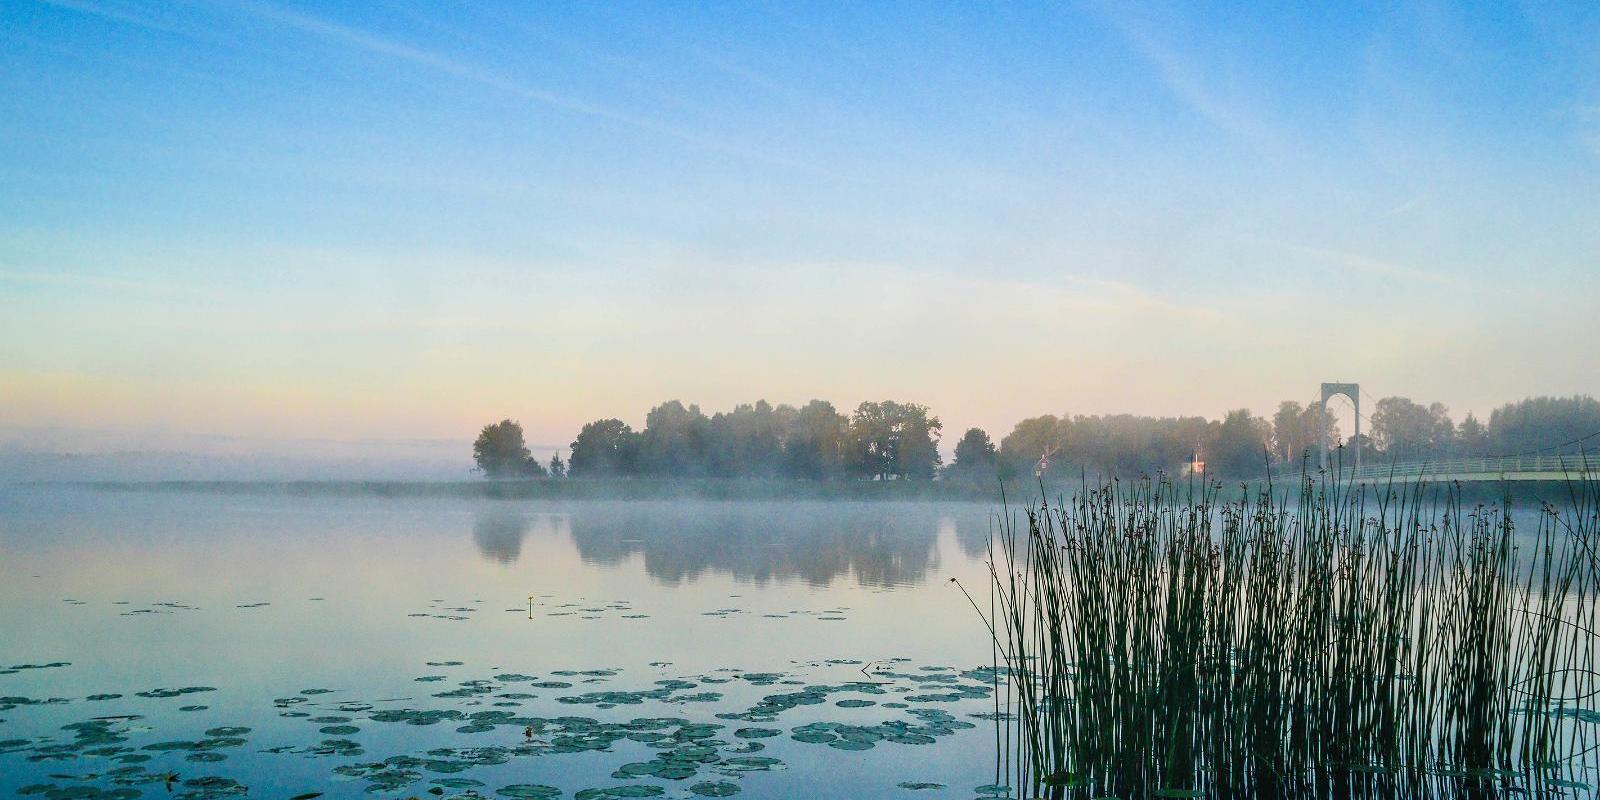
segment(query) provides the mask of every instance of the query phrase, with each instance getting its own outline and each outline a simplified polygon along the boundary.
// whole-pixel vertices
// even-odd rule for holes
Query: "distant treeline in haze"
[[[862,403],[848,416],[823,399],[797,407],[760,401],[708,416],[697,406],[669,400],[650,410],[641,431],[616,418],[584,424],[563,460],[559,451],[545,464],[530,456],[520,424],[508,419],[484,427],[473,447],[477,468],[488,477],[605,477],[914,480],[941,478],[973,481],[1028,476],[1176,474],[1196,464],[1222,477],[1260,476],[1269,464],[1295,464],[1316,454],[1319,424],[1330,442],[1360,449],[1366,464],[1461,457],[1577,453],[1600,444],[1600,401],[1584,396],[1530,398],[1494,409],[1486,423],[1469,413],[1458,425],[1440,402],[1423,405],[1399,396],[1378,400],[1359,437],[1344,440],[1332,415],[1320,415],[1317,403],[1282,402],[1269,420],[1239,408],[1220,419],[1111,415],[1039,416],[1021,420],[997,445],[982,428],[967,429],[955,445],[951,463],[945,465],[939,451],[943,424],[923,405],[890,401]]]

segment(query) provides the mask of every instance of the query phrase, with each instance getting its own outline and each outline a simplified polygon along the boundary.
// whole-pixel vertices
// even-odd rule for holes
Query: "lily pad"
[[[654,785],[636,784],[616,787],[583,789],[575,793],[574,800],[603,800],[603,798],[633,798],[656,797],[663,795],[665,791],[662,787]]]
[[[546,800],[553,798],[560,797],[562,793],[560,789],[551,786],[531,784],[514,784],[497,789],[496,794],[506,797],[516,798],[520,800]]]

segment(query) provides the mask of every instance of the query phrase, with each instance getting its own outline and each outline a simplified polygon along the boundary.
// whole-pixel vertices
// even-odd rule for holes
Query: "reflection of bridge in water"
[[[1600,478],[1600,455],[1529,455],[1497,457],[1427,460],[1340,468],[1331,466],[1330,475],[1360,482],[1408,481],[1425,480],[1431,482],[1548,482]],[[1298,479],[1301,469],[1297,466],[1292,469],[1274,470],[1273,479]]]

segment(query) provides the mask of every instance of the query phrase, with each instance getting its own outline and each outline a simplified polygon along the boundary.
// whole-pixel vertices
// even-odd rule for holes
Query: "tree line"
[[[571,445],[566,463],[556,454],[547,466],[530,457],[519,424],[507,419],[484,428],[473,448],[479,469],[488,477],[735,477],[825,480],[842,479],[932,479],[943,464],[938,448],[943,425],[924,405],[891,401],[863,402],[848,417],[826,401],[816,399],[799,408],[760,401],[708,416],[699,407],[672,400],[651,408],[638,432],[619,418],[601,419],[584,425]]]
[[[925,405],[892,401],[863,402],[847,416],[822,399],[797,407],[759,401],[707,416],[698,406],[671,400],[650,409],[640,431],[614,417],[584,424],[563,460],[559,451],[546,463],[531,457],[519,424],[508,419],[484,427],[473,447],[478,469],[488,477],[610,477],[925,480],[935,478],[978,481],[1024,477],[1098,476],[1179,473],[1196,467],[1221,476],[1259,476],[1269,464],[1292,464],[1315,457],[1321,434],[1331,443],[1344,442],[1333,414],[1321,415],[1317,403],[1282,402],[1269,420],[1238,408],[1217,421],[1198,417],[1153,417],[1125,414],[1030,417],[1019,422],[997,444],[982,428],[968,428],[954,446],[952,462],[944,464],[939,449],[943,424]],[[1379,399],[1363,434],[1344,445],[1361,449],[1365,463],[1535,453],[1571,453],[1600,445],[1600,402],[1589,396],[1531,398],[1498,407],[1485,423],[1469,413],[1458,425],[1441,402],[1422,405],[1402,396]]]

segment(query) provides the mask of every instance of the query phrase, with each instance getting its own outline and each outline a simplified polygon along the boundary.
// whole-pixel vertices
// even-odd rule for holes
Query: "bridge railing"
[[[1381,480],[1390,478],[1408,480],[1423,478],[1454,478],[1460,476],[1470,476],[1475,479],[1532,473],[1578,476],[1585,474],[1600,474],[1600,454],[1582,455],[1555,455],[1446,459],[1365,465],[1358,470],[1347,469],[1339,477],[1360,480]],[[1298,478],[1300,470],[1298,465],[1273,469],[1274,478]]]

